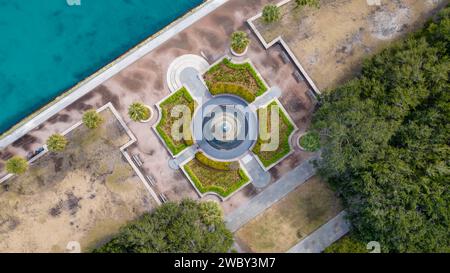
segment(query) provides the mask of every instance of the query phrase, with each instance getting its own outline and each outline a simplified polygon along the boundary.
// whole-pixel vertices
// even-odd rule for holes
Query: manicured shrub
[[[320,136],[317,132],[313,131],[314,132],[310,132],[302,136],[299,140],[299,145],[305,150],[309,152],[315,152],[319,150],[320,148]]]
[[[280,20],[280,10],[278,6],[274,5],[266,5],[263,10],[262,15],[263,19],[266,23],[270,23],[275,22]]]
[[[195,157],[199,161],[203,164],[214,169],[218,170],[222,170],[226,171],[230,170],[230,162],[223,162],[215,161],[209,158],[202,153],[197,153]]]
[[[250,42],[247,33],[246,33],[242,31],[237,31],[233,33],[231,37],[231,47],[235,52],[239,54],[244,52],[247,47],[249,46]]]
[[[54,134],[48,138],[47,143],[47,147],[49,151],[56,152],[60,152],[64,151],[68,143],[68,140],[63,136],[59,134]]]
[[[306,6],[318,8],[320,7],[320,1],[318,0],[295,0],[297,7],[302,7]]]
[[[135,103],[131,104],[128,110],[129,117],[134,121],[142,121],[147,120],[149,119],[151,114],[150,109],[148,109],[148,107],[143,104],[139,102],[133,102]]]
[[[28,168],[28,164],[27,160],[23,158],[18,156],[14,156],[6,162],[6,171],[9,173],[20,175],[26,172]]]
[[[82,120],[86,127],[90,129],[95,129],[99,127],[103,122],[104,121],[102,117],[94,110],[90,110],[86,112],[85,113]]]

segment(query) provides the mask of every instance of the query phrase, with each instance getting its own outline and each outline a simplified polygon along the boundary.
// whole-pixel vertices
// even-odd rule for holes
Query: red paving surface
[[[151,128],[149,124],[137,123],[133,122],[128,118],[127,109],[130,104],[135,101],[141,101],[148,105],[154,105],[170,93],[166,83],[166,71],[171,62],[177,57],[184,54],[199,54],[203,51],[211,64],[226,54],[231,55],[228,47],[230,34],[236,30],[243,30],[250,34],[252,42],[247,56],[253,63],[266,81],[271,86],[278,85],[283,91],[281,101],[302,133],[307,129],[314,106],[313,102],[307,94],[308,88],[304,82],[298,83],[292,75],[295,67],[290,63],[284,64],[279,55],[282,49],[278,46],[265,50],[247,26],[246,20],[259,12],[264,4],[275,1],[248,0],[244,1],[232,0],[171,39],[86,95],[31,132],[0,152],[0,167],[4,164],[4,160],[15,154],[24,156],[29,152],[43,145],[48,136],[56,132],[62,132],[81,119],[82,113],[87,109],[100,107],[111,101],[138,139],[137,144],[129,149],[130,154],[139,154],[144,162],[144,171],[153,175],[157,181],[157,192],[163,192],[171,201],[179,200],[187,197],[199,198],[190,184],[180,171],[171,170],[168,165],[169,155]],[[270,171],[275,180],[311,155],[297,150],[293,154]],[[243,189],[223,204],[225,212],[229,212],[256,194],[257,190],[250,185]]]

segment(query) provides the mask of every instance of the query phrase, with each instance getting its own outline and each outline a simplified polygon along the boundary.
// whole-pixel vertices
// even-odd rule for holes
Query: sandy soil
[[[342,205],[334,192],[329,187],[329,185],[316,176],[312,178],[287,195],[287,196],[248,223],[239,230],[235,234],[240,245],[251,252],[285,252],[309,234],[338,214],[342,209]]]
[[[10,181],[0,188],[0,252],[65,252],[69,242],[75,241],[79,242],[83,251],[88,251],[109,238],[125,223],[136,218],[143,213],[155,207],[155,203],[127,162],[122,159],[119,147],[129,141],[129,137],[121,129],[120,125],[108,109],[102,112],[106,122],[101,128],[91,131],[82,126],[72,131],[68,137],[70,144],[63,154],[48,153],[38,160],[27,173]]]
[[[282,20],[274,24],[266,24],[260,19],[254,22],[268,43],[280,35],[287,42],[308,73],[319,88],[324,89],[332,88],[352,78],[359,72],[364,59],[386,47],[390,43],[417,29],[441,7],[449,0],[381,0],[381,5],[368,5],[378,1],[360,0],[321,0],[321,9],[309,8],[300,9],[295,7],[294,1],[290,2],[282,7]]]

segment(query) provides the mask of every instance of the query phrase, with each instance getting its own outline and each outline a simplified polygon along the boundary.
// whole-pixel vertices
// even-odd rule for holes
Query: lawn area
[[[281,19],[278,23],[268,24],[263,22],[262,17],[255,21],[255,25],[267,42],[271,41],[280,36],[284,39],[309,75],[320,89],[327,89],[332,88],[354,77],[361,69],[364,59],[378,52],[389,45],[422,26],[425,21],[431,17],[437,7],[449,1],[441,0],[431,1],[413,0],[381,1],[381,6],[374,5],[370,6],[366,0],[355,1],[341,0],[320,0],[321,5],[320,9],[312,8],[295,8],[295,0],[281,6]]]
[[[157,131],[173,155],[177,155],[185,149],[193,144],[192,139],[192,135],[190,130],[184,131],[181,125],[179,129],[179,133],[183,136],[181,140],[174,139],[172,132],[172,127],[176,121],[180,120],[181,116],[172,117],[172,110],[176,107],[181,106],[185,106],[189,108],[191,114],[190,119],[192,121],[192,116],[196,107],[195,102],[189,93],[186,88],[183,87],[163,101],[159,106],[161,110],[161,118],[159,123],[156,127]]]
[[[205,81],[212,95],[217,95],[225,93],[237,95],[250,103],[254,101],[259,96],[263,94],[268,89],[253,67],[250,63],[236,64],[224,58],[221,62],[211,68],[204,76]]]
[[[106,122],[100,127],[92,131],[81,125],[67,135],[69,143],[65,151],[61,153],[48,153],[36,161],[25,174],[13,178],[0,187],[0,252],[64,252],[69,241],[76,241],[80,243],[83,251],[87,251],[101,244],[117,232],[121,226],[137,218],[145,212],[154,208],[156,204],[128,163],[123,160],[119,148],[130,140],[111,111],[107,109],[100,113]]]
[[[316,176],[307,181],[280,201],[252,220],[235,233],[240,242],[242,242],[253,252],[285,252],[305,237],[338,214],[342,209],[340,201],[335,194],[326,183]]]
[[[197,153],[194,159],[187,163],[183,168],[197,188],[201,193],[214,192],[224,198],[229,196],[248,182],[249,182],[249,178],[240,166],[239,162],[218,162],[210,159],[201,153]]]
[[[328,247],[324,250],[324,253],[367,253],[370,251],[366,248],[366,244],[363,243],[359,241],[351,234],[347,234],[347,235],[343,237]]]
[[[280,107],[277,101],[272,101],[264,110],[260,109],[258,111],[259,120],[261,129],[266,122],[268,130],[264,135],[260,130],[260,134],[256,144],[252,151],[259,159],[266,168],[276,163],[289,153],[291,150],[289,143],[289,139],[295,128],[294,126]],[[273,139],[270,137],[272,128],[271,119],[271,111],[272,107],[278,107],[279,118],[279,122],[278,135],[274,131],[273,133],[275,137],[279,137],[279,142],[277,146],[273,149],[269,149],[266,151],[262,151],[262,145],[267,144]],[[263,114],[267,112],[267,115]]]

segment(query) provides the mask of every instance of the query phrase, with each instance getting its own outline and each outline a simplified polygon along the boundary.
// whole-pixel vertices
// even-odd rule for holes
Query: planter
[[[234,48],[230,47],[231,52],[234,56],[239,57],[243,57],[247,52],[249,47],[248,45],[242,53],[237,53],[232,49]]]
[[[307,132],[299,134],[296,140],[296,146],[301,150],[307,152],[307,150],[301,146],[300,141],[303,136],[307,134]]]
[[[149,118],[146,120],[142,120],[138,122],[144,123],[147,123],[151,121],[153,117],[153,110],[150,106],[146,105],[144,105],[149,111]]]

